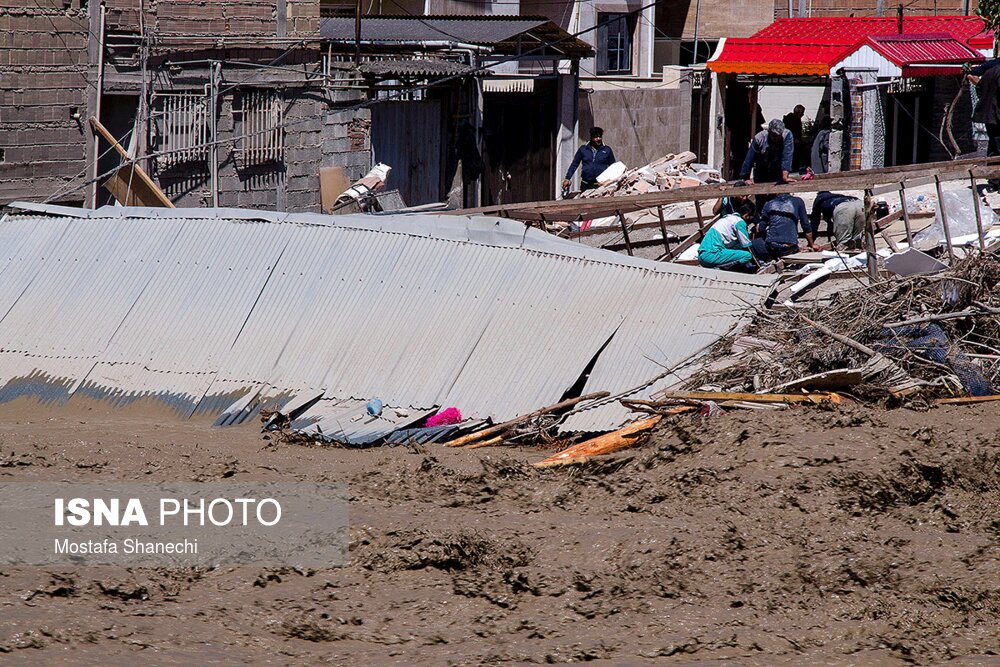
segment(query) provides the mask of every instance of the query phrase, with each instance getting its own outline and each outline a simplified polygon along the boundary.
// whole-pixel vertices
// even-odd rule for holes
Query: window
[[[597,74],[632,73],[632,37],[634,30],[634,16],[629,14],[598,13]]]
[[[209,120],[209,98],[204,91],[175,91],[155,94],[152,101],[152,116],[150,125],[151,147],[156,153],[161,153],[156,158],[158,168],[164,169],[181,163],[202,162],[208,160]]]
[[[279,91],[271,89],[247,89],[242,91],[234,108],[237,125],[237,157],[243,167],[279,162],[283,161],[283,117],[284,107]]]

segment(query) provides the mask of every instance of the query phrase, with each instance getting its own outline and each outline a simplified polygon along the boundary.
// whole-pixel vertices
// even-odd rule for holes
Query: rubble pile
[[[739,335],[720,341],[701,367],[682,386],[689,389],[764,392],[837,390],[862,400],[877,401],[920,398],[971,401],[992,395],[1000,377],[1000,300],[994,289],[1000,279],[1000,258],[992,254],[977,254],[960,261],[947,271],[868,285],[859,280],[858,287],[836,293],[828,304],[758,310],[751,325]]]
[[[676,155],[668,154],[644,166],[626,170],[623,163],[616,163],[603,172],[598,178],[599,187],[581,193],[578,197],[583,198],[636,195],[684,187],[693,187],[711,183],[720,183],[723,179],[718,171],[707,166],[694,164],[695,154],[691,152],[684,152]]]

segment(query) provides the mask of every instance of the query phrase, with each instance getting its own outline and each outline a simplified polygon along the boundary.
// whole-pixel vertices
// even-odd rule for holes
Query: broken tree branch
[[[637,421],[619,430],[599,436],[570,447],[539,462],[534,464],[535,467],[542,468],[579,463],[583,462],[593,456],[608,454],[636,445],[643,440],[645,435],[661,421],[662,416],[656,416]]]

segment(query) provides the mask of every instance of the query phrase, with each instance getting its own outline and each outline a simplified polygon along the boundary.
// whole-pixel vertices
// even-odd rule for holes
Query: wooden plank
[[[901,186],[899,192],[902,213],[906,232],[907,244],[912,247],[913,243],[913,238],[910,217],[907,210],[906,193],[905,186]]]
[[[977,180],[972,170],[969,171],[972,191],[972,195],[977,228],[980,251],[984,253],[986,249],[984,235],[980,205],[980,198],[977,186]]]
[[[641,442],[648,433],[662,420],[662,416],[659,415],[637,421],[619,430],[593,438],[568,448],[533,465],[539,468],[543,468],[584,462],[593,456],[606,455],[635,445]]]
[[[91,116],[89,121],[94,131],[112,145],[123,159],[127,161],[108,181],[112,185],[109,189],[118,201],[124,205],[133,205],[137,201],[145,206],[175,208],[173,204],[157,185],[142,169],[139,165],[133,162],[127,152],[120,144],[96,118]]]
[[[621,227],[628,256],[633,256],[632,244],[630,240],[627,222],[623,214],[619,210],[617,214]]]
[[[935,176],[935,183],[938,196],[938,209],[941,218],[950,264],[954,264],[956,257],[954,251],[945,204],[943,196],[943,192],[940,179]]]
[[[948,398],[937,399],[933,402],[937,405],[957,405],[972,404],[988,402],[1000,401],[1000,395],[989,395],[987,396],[966,397]]]
[[[872,195],[871,189],[865,191],[864,202],[864,208],[866,216],[865,227],[865,237],[867,256],[867,267],[869,278],[871,283],[875,283],[878,279],[878,259],[876,253],[877,249],[874,235],[875,231],[875,204]]]
[[[835,393],[812,393],[808,394],[766,393],[759,394],[753,393],[727,392],[699,392],[695,391],[689,392],[664,390],[654,396],[659,400],[685,400],[710,401],[730,400],[769,403],[817,403],[823,401],[829,401],[833,403],[841,403],[841,397]]]
[[[666,225],[663,213],[663,207],[659,205],[656,209],[665,252],[666,253],[670,253],[670,247]]]

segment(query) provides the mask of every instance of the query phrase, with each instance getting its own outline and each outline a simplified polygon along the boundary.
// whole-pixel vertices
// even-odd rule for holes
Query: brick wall
[[[806,5],[811,7],[811,16],[817,18],[843,16],[876,16],[877,0],[811,0]],[[906,16],[925,15],[933,15],[935,11],[939,15],[963,15],[964,0],[909,0],[904,3]],[[774,18],[788,18],[788,0],[773,0]],[[884,0],[884,16],[895,16],[896,8],[901,3],[891,0]],[[793,0],[793,14],[798,17],[799,0]],[[978,4],[978,0],[970,0],[970,13],[974,12]]]
[[[78,1],[48,0],[11,1],[0,0],[0,149],[0,207],[16,199],[45,197],[66,185],[86,164],[86,136],[83,125],[71,116],[75,108],[85,121],[87,86],[92,85],[87,63],[87,12],[80,9]]]
[[[851,104],[851,116],[849,146],[849,170],[862,170],[864,136],[864,95],[852,85],[850,94]]]

